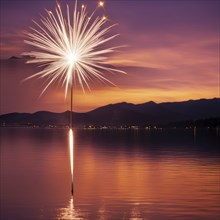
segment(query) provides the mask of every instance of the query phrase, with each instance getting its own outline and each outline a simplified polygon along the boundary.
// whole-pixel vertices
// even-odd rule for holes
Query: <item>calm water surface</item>
[[[220,174],[220,160],[219,137],[214,129],[200,130],[195,133],[191,130],[129,131],[96,130],[96,131],[74,130],[74,152],[75,156],[74,169],[75,192],[72,198],[71,193],[71,182],[68,141],[68,130],[60,129],[1,128],[1,220],[27,220],[50,219],[84,219],[117,220],[124,219],[173,220],[183,219],[192,220],[220,220],[220,190],[219,186]]]

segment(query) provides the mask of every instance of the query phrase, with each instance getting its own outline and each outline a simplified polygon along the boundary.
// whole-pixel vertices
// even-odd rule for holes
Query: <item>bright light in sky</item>
[[[104,6],[104,2],[102,1],[100,1],[99,4],[100,7],[103,7]]]
[[[76,1],[72,17],[68,4],[66,8],[66,17],[61,9],[59,3],[54,13],[48,10],[48,17],[42,17],[39,23],[35,22],[36,28],[31,28],[31,32],[27,33],[28,40],[25,40],[26,43],[34,47],[35,51],[24,53],[24,55],[28,55],[35,58],[27,62],[30,63],[37,63],[44,66],[43,70],[27,78],[28,79],[35,77],[46,78],[47,84],[42,93],[52,84],[58,81],[65,85],[65,98],[69,87],[78,82],[83,90],[85,85],[90,90],[89,82],[95,79],[113,84],[104,76],[104,73],[109,72],[126,73],[117,69],[109,64],[107,55],[113,53],[118,46],[114,47],[107,45],[107,43],[119,35],[118,34],[110,35],[110,31],[114,25],[108,26],[106,17],[98,17],[94,18],[94,11],[90,16],[88,13],[85,6],[78,10]],[[102,5],[105,3],[101,2],[98,4]]]
[[[71,65],[75,66],[75,64],[79,61],[79,57],[78,54],[77,54],[73,52],[69,53],[67,56],[68,64]]]

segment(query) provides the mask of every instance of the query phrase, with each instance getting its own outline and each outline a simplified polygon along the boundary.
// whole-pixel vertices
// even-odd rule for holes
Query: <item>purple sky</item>
[[[119,32],[120,36],[116,39],[116,44],[128,46],[110,58],[114,64],[127,71],[128,75],[108,76],[120,88],[106,87],[94,87],[92,92],[85,95],[77,88],[74,95],[75,101],[74,111],[87,111],[102,105],[112,103],[124,101],[136,103],[146,102],[152,100],[158,102],[205,98],[219,97],[219,35],[220,1],[214,0],[181,0],[165,1],[125,0],[121,1],[107,0],[105,6],[105,11],[101,10],[97,13],[107,15],[110,23],[118,23],[118,26],[114,29],[115,33]],[[50,88],[46,94],[38,100],[42,87],[42,80],[33,80],[20,84],[22,79],[36,72],[36,67],[26,64],[21,60],[4,60],[14,55],[18,56],[29,49],[23,42],[25,37],[22,32],[33,26],[32,19],[39,22],[40,14],[46,16],[45,9],[54,10],[57,1],[51,0],[1,0],[1,63],[1,113],[14,112],[32,112],[40,110],[65,111],[68,107],[68,99],[64,101],[64,88],[56,87]],[[82,3],[87,3],[89,9],[94,9],[98,1],[78,1]],[[61,6],[65,7],[67,2],[73,6],[75,1],[60,0]]]

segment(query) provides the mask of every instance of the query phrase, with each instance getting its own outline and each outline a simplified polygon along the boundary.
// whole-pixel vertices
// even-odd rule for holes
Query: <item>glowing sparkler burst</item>
[[[85,85],[89,90],[89,81],[96,79],[111,83],[109,80],[104,77],[103,73],[107,71],[112,72],[124,73],[124,72],[113,67],[110,67],[108,63],[108,59],[106,55],[112,53],[117,47],[109,47],[105,44],[115,38],[119,34],[112,35],[108,33],[114,25],[108,26],[104,25],[107,21],[106,17],[98,17],[94,18],[94,12],[89,16],[86,10],[86,6],[82,5],[81,9],[78,12],[76,0],[72,16],[71,17],[69,6],[66,7],[66,17],[63,13],[59,4],[57,6],[55,12],[47,11],[47,17],[42,17],[39,23],[35,22],[36,28],[31,28],[32,32],[27,34],[28,40],[25,40],[26,43],[34,47],[37,51],[28,52],[23,54],[33,57],[28,63],[37,63],[43,65],[44,69],[29,77],[26,79],[29,79],[37,76],[41,78],[47,78],[45,87],[41,94],[52,84],[57,81],[65,85],[65,98],[69,87],[72,87],[73,82],[78,82],[84,91]],[[99,7],[103,6],[105,2],[101,1],[99,3]]]

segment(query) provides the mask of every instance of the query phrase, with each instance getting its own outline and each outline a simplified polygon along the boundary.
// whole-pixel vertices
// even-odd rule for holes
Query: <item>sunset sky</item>
[[[113,33],[120,33],[119,37],[111,42],[112,45],[127,45],[109,58],[114,65],[127,72],[127,75],[119,74],[109,74],[105,76],[115,83],[117,87],[106,85],[91,84],[92,91],[85,94],[77,87],[74,92],[74,111],[83,112],[108,104],[120,102],[141,103],[150,101],[161,102],[169,102],[205,98],[219,97],[219,35],[220,1],[216,0],[146,0],[105,0],[105,9],[99,9],[98,14],[105,14],[108,18],[110,24],[115,23],[119,24],[113,29]],[[34,79],[21,83],[24,78],[37,72],[38,67],[27,63],[22,59],[17,60],[8,58],[15,56],[21,57],[21,53],[31,50],[24,43],[25,36],[23,32],[29,30],[29,26],[34,26],[32,20],[39,21],[41,15],[46,16],[45,8],[54,12],[56,5],[56,0],[1,0],[0,15],[1,33],[1,73],[0,77],[1,93],[1,101],[0,114],[12,112],[35,112],[41,110],[46,110],[56,112],[61,112],[69,109],[69,99],[64,97],[65,89],[57,85],[50,87],[43,96],[39,97],[44,86],[43,80]],[[85,1],[79,3],[87,3],[90,12],[97,6],[97,1]],[[60,5],[64,8],[67,2],[73,9],[74,1],[59,0]]]

